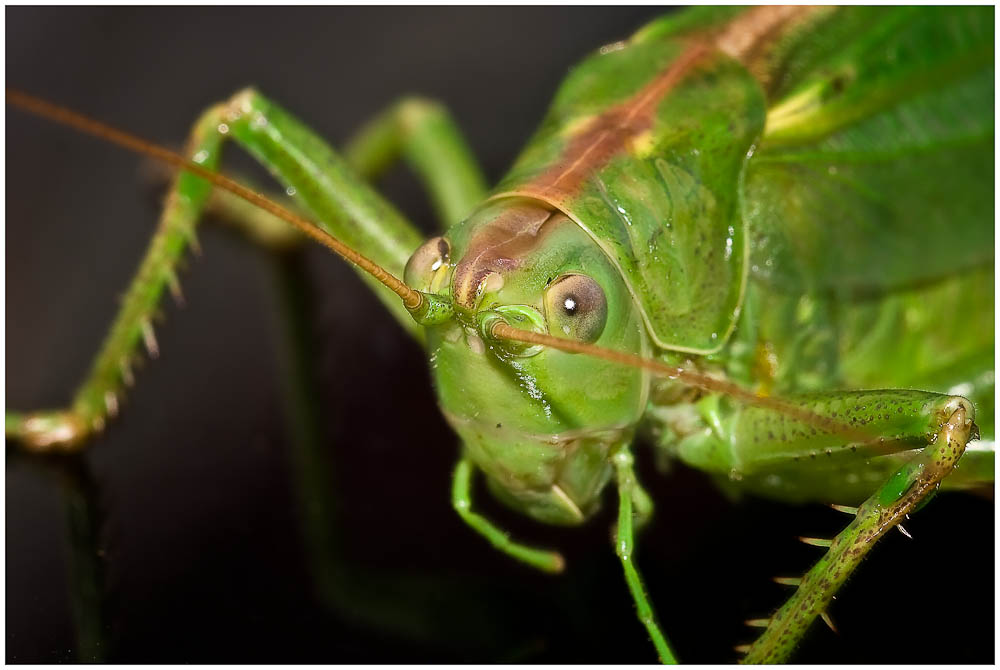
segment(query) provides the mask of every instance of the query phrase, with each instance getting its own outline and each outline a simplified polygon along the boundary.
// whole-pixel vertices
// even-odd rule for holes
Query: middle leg
[[[620,501],[616,537],[616,551],[621,561],[630,592],[636,605],[638,617],[649,633],[661,661],[667,664],[676,664],[677,660],[667,639],[659,628],[654,612],[643,587],[641,578],[634,564],[634,516],[638,513],[640,522],[644,521],[651,511],[648,495],[640,488],[634,473],[634,460],[630,451],[626,445],[612,458],[616,473]]]

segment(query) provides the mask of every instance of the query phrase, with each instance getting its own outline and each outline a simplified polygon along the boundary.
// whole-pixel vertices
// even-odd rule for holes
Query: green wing
[[[994,8],[858,8],[835,11],[780,46],[770,89],[766,131],[745,170],[742,207],[750,238],[751,279],[742,325],[730,350],[750,353],[763,341],[777,362],[773,387],[779,393],[831,387],[910,387],[965,394],[977,403],[977,420],[985,437],[993,435],[994,365],[994,107]],[[735,368],[749,382],[749,369]]]
[[[991,263],[993,256],[994,8],[855,8],[831,12],[805,32],[791,36],[775,55],[766,130],[747,167],[743,188],[743,212],[751,237],[751,275],[775,287],[804,291],[878,291],[946,276],[966,267]]]

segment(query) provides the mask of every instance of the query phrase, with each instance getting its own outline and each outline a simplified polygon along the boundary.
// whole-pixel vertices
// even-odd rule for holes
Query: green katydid
[[[741,334],[738,330],[736,335],[730,335],[724,331],[732,327],[735,322],[733,319],[729,319],[729,322],[726,322],[727,309],[730,314],[734,309],[733,305],[739,305],[741,300],[749,299],[746,296],[742,295],[740,289],[742,289],[742,282],[739,277],[735,276],[740,272],[736,272],[725,281],[721,283],[722,288],[729,294],[724,301],[722,299],[722,307],[716,311],[716,314],[701,315],[705,318],[714,319],[722,324],[719,328],[703,328],[701,323],[696,324],[692,329],[686,332],[680,332],[676,341],[667,343],[663,341],[665,335],[661,332],[658,338],[660,344],[667,344],[667,346],[671,346],[676,349],[683,349],[699,351],[703,353],[708,350],[712,349],[715,345],[703,338],[716,339],[722,342],[738,342]],[[481,281],[484,277],[476,277],[476,271],[482,269],[474,266],[471,269],[467,268],[465,273],[460,276],[467,277],[473,277],[467,282],[467,286],[471,286],[472,290],[467,290],[463,295],[456,292],[451,293],[452,294],[457,305],[466,309],[467,313],[462,315],[464,319],[464,323],[468,326],[474,328],[478,327],[481,329],[476,336],[481,340],[478,344],[474,338],[467,338],[468,341],[463,342],[471,348],[467,349],[477,355],[483,355],[477,351],[477,347],[483,347],[482,341],[490,343],[490,335],[494,334],[492,329],[483,329],[486,325],[477,317],[477,312],[479,305],[475,304],[475,299],[484,299],[480,296],[474,295],[480,287]],[[608,305],[609,303],[607,322],[612,324],[617,323],[621,324],[627,317],[623,316],[620,311],[616,313],[615,309],[619,310],[623,309],[621,305],[627,302],[630,293],[635,294],[639,292],[635,287],[638,282],[643,280],[642,271],[642,266],[645,261],[641,258],[637,259],[621,255],[615,256],[616,255],[606,248],[602,250],[608,257],[614,260],[615,269],[623,272],[626,277],[630,271],[628,265],[630,262],[635,264],[635,266],[639,270],[634,270],[632,276],[630,277],[631,281],[624,289],[620,287],[618,289],[618,296],[619,300],[617,302],[609,300]],[[723,71],[721,74],[717,72],[710,73],[712,77],[718,77],[725,82],[730,81],[733,83],[731,87],[727,89],[733,97],[729,99],[720,99],[713,95],[712,100],[717,101],[720,110],[727,113],[740,106],[741,104],[753,108],[755,104],[763,102],[760,100],[754,100],[755,92],[753,84],[754,79],[745,76],[741,77],[738,76],[731,80],[726,79],[731,75],[730,71]],[[774,118],[781,118],[784,125],[772,126],[778,128],[777,132],[794,133],[797,129],[794,122],[797,119],[796,114],[801,115],[810,113],[810,104],[815,105],[816,103],[817,96],[827,95],[828,91],[826,90],[810,89],[805,91],[801,97],[796,97],[790,98],[790,102],[788,102],[787,106],[781,108],[785,112],[778,117],[771,117]],[[568,506],[564,505],[563,507],[553,506],[551,500],[542,500],[538,498],[526,498],[531,502],[526,503],[522,500],[521,505],[523,506],[529,504],[534,511],[535,515],[550,520],[560,520],[560,515],[564,515],[561,517],[564,521],[567,508],[572,511],[573,507],[576,507],[578,512],[582,512],[585,510],[579,510],[580,506],[585,506],[585,503],[590,504],[594,502],[593,494],[596,494],[596,489],[599,488],[599,484],[603,484],[603,481],[592,483],[594,490],[590,495],[586,495],[576,492],[576,496],[582,496],[575,500],[570,500],[573,506]],[[687,170],[681,170],[669,163],[666,163],[666,167],[655,161],[658,157],[655,153],[652,157],[653,163],[657,169],[658,176],[668,184],[672,184],[676,190],[676,188],[685,188],[690,190],[690,171],[691,167],[689,164]],[[742,113],[735,116],[742,122],[746,122],[748,127],[738,129],[742,134],[742,141],[746,143],[742,148],[738,156],[741,158],[749,148],[752,141],[762,130],[761,124],[763,121],[762,107],[758,104],[758,108],[756,121],[758,125],[756,127],[747,119],[754,120],[754,113],[753,109],[742,109]],[[635,215],[635,209],[643,203],[648,202],[648,198],[644,195],[640,197],[633,197],[633,199],[629,201],[629,193],[624,193],[613,188],[606,192],[597,194],[599,200],[602,200],[606,204],[609,202],[616,202],[621,204],[624,211],[622,215],[626,218],[631,215]],[[537,312],[523,311],[516,315],[512,315],[511,313],[500,310],[485,310],[492,314],[483,314],[486,316],[494,316],[498,312],[502,315],[506,314],[506,318],[512,319],[518,316],[525,316],[530,319],[536,319],[537,324],[543,327],[547,325],[550,331],[552,328],[552,323],[545,324],[544,320],[539,321],[539,317],[535,316],[535,314],[542,315],[542,317],[548,317],[552,315],[548,310],[552,309],[552,305],[558,306],[560,304],[558,300],[555,303],[549,304],[550,299],[546,298],[547,302],[538,308]],[[525,365],[530,366],[540,361],[546,360],[546,358],[551,358],[556,359],[556,357],[548,352],[546,352],[529,357],[524,357],[525,364],[520,360],[525,352],[519,349],[511,349],[509,352],[501,354],[500,359],[509,356],[514,356],[506,362],[516,369],[519,367],[523,368]],[[430,249],[432,253],[436,249],[440,249],[440,246],[436,244],[426,248],[423,256],[418,255],[415,259],[415,263],[411,272],[413,283],[417,283],[423,280],[427,281],[427,288],[432,289],[432,286],[434,279],[429,279],[425,277],[421,277],[420,270],[421,272],[421,264],[424,260],[428,261],[427,266],[432,268],[435,263],[440,263],[442,259],[433,257],[433,256],[425,258],[427,256],[426,249]],[[555,236],[568,236],[562,241],[577,244],[584,244],[587,240],[587,238],[578,236],[578,229],[572,226],[568,225],[568,222],[564,220],[560,221],[555,221],[556,220],[548,223],[549,229],[557,231]],[[475,235],[468,232],[470,230],[474,230],[477,225],[488,226],[481,221],[476,221],[474,217],[469,224],[468,222],[464,228],[460,228],[451,238],[451,242],[454,247],[461,250],[463,244],[474,246],[475,239]],[[602,374],[608,374],[612,376],[612,378],[617,375],[623,378],[624,375],[634,375],[634,372],[629,372],[625,369],[613,368],[603,363],[595,362],[597,359],[582,359],[580,354],[575,354],[575,358],[567,357],[558,360],[565,360],[578,362],[582,360],[589,360],[589,363],[578,363],[581,365],[590,365],[598,370],[603,370]],[[690,460],[696,460],[704,456],[706,447],[706,444],[698,444],[694,438],[698,437],[692,432],[688,440],[682,444],[686,445],[682,448],[684,456]],[[595,273],[601,272],[603,281],[611,281],[606,278],[614,275],[610,273],[607,266],[605,265],[602,271],[598,266],[602,263],[606,263],[603,256],[598,255],[590,257],[587,256],[586,253],[582,253],[580,258],[584,259],[582,262],[590,263],[587,267],[588,271]],[[732,180],[734,176],[739,174],[740,170],[739,166],[725,165],[725,161],[717,159],[711,159],[707,157],[703,160],[710,160],[713,170],[717,169],[723,178]],[[732,258],[739,258],[739,243],[738,236],[726,230],[722,238],[718,238],[722,241],[724,251],[720,252],[720,256],[731,249],[736,249]],[[726,196],[732,198],[728,201],[717,193],[712,194],[711,189],[708,189],[710,192],[699,195],[699,202],[705,202],[705,198],[715,198],[717,206],[724,210],[728,207],[731,211],[735,204],[735,197],[730,194]],[[958,137],[949,139],[956,142],[961,146],[963,141],[969,141],[970,136],[974,140],[980,140],[987,135],[982,134],[987,130],[985,127],[976,127],[974,123],[970,129],[971,134],[967,135],[962,135]],[[635,151],[641,154],[647,150],[646,148],[649,143],[648,138],[643,136],[642,132],[646,132],[647,128],[642,128],[637,132],[633,133],[634,137],[632,138],[635,143]],[[562,276],[552,277],[554,286],[558,287],[562,285],[567,281],[574,282],[581,281],[573,278],[574,277],[578,277],[585,276],[585,273],[581,272],[579,267],[574,272],[563,272],[562,275],[568,275],[568,279]],[[616,46],[607,51],[609,52],[601,55],[605,57],[603,60],[610,61],[616,58],[621,58],[626,56],[630,53],[628,49],[620,49]],[[649,305],[645,305],[646,309],[641,313],[645,317],[645,326],[655,333],[658,326],[662,328],[665,323],[651,323],[651,319],[654,318],[649,315],[654,313],[651,309],[648,309]],[[519,169],[524,170],[530,173],[533,170],[538,171],[536,166],[538,165],[537,161],[533,162],[534,157],[530,153],[525,155],[528,157],[520,164],[520,168],[515,168],[515,172]],[[635,175],[628,172],[634,168],[627,165],[623,167],[617,166],[623,171],[620,180],[615,184],[619,185],[633,183],[629,180],[635,181]],[[519,288],[515,285],[517,282],[511,280],[507,280],[504,287],[485,285],[486,289],[491,289],[497,291],[502,291],[504,288],[508,291],[514,290],[515,292],[519,290],[523,291],[527,290],[523,286]],[[527,372],[522,369],[518,373],[522,375],[521,381],[531,386],[525,379],[524,374],[530,379],[537,379],[544,378],[544,373],[534,370],[529,369]],[[826,85],[835,89],[839,87],[843,88],[848,91],[853,90],[848,86],[846,86],[846,82],[839,78],[834,77],[832,80],[824,82]],[[525,207],[525,217],[539,216],[537,210],[539,209],[537,203],[533,204],[525,205],[522,203],[518,203],[518,207]],[[659,44],[663,37],[656,35],[654,40],[651,36],[649,42],[640,39],[636,44],[629,48],[638,50],[642,50],[644,44]],[[535,147],[534,151],[537,153],[552,150],[553,141],[549,141],[547,145],[545,142],[538,142],[531,146]],[[489,451],[495,448],[490,439],[485,439],[481,436],[479,436],[479,443],[480,451]],[[774,383],[776,387],[776,390],[787,392],[789,388],[795,389],[791,384],[788,388],[781,388],[781,383],[790,384],[787,380],[782,381],[782,373],[778,373],[775,377]],[[542,411],[545,415],[547,419],[551,419],[550,414],[545,411],[546,406],[549,411],[558,414],[567,410],[556,407],[554,410],[551,404],[547,404],[543,399]],[[581,291],[585,293],[588,291],[593,292],[588,285],[584,284],[583,286],[576,286],[575,289],[568,294],[571,297],[575,299],[579,297]],[[751,180],[749,188],[754,189],[755,185],[759,188],[766,190],[768,183],[766,179],[760,178],[762,181],[758,183],[753,181],[754,173],[750,173]],[[678,419],[685,420],[691,420],[690,416],[671,416],[667,418],[670,423],[668,425],[672,430],[678,426],[676,422]],[[469,430],[471,430],[468,423],[464,423],[460,420],[456,420],[456,422],[459,432],[465,432],[467,437],[469,436]],[[477,464],[488,469],[489,461],[497,461],[495,454],[488,459],[484,459],[481,453],[479,456],[480,460]],[[770,485],[768,478],[764,477],[752,484],[759,489],[764,488]],[[703,403],[702,409],[703,415],[710,417],[717,415],[712,413],[717,411],[717,408],[708,407]],[[619,475],[625,479],[629,479],[630,473],[627,464],[622,464],[619,470]],[[496,208],[501,205],[492,205],[493,209],[488,208],[484,210],[482,216],[484,217],[488,216],[497,218],[496,212]],[[445,408],[447,412],[449,400],[447,399],[448,389],[444,387],[448,380],[441,381],[443,392],[445,395]],[[534,193],[527,193],[521,192],[520,195],[528,195],[535,198],[536,200],[544,202],[543,197],[544,194]],[[796,379],[796,382],[802,386],[809,386],[810,383],[815,384],[815,380],[810,380]],[[434,361],[440,365],[441,365],[443,360],[445,365],[454,365],[454,363],[449,363],[446,356],[445,359],[439,357]],[[555,128],[557,134],[562,132],[567,133],[571,132],[569,129],[561,127],[557,124]],[[597,473],[598,480],[607,478],[609,473],[605,470]],[[699,92],[696,85],[695,87],[686,91],[688,95],[696,96]],[[766,320],[770,317],[764,317],[762,320],[762,327],[766,329],[770,327],[773,328],[773,324],[769,324]],[[642,331],[638,326],[638,322],[631,323],[632,330],[636,333],[641,333]],[[804,306],[798,303],[797,307],[800,311],[808,308],[809,309],[814,310],[818,308],[815,306]],[[453,336],[444,332],[441,336],[443,341],[451,343],[450,338]],[[640,35],[645,34],[652,35],[660,30],[660,28],[648,29],[647,33],[640,33]],[[575,76],[578,80],[585,77],[579,73],[581,72],[586,73],[586,68],[579,70]],[[717,465],[709,461],[702,460],[701,464],[711,467],[715,467]],[[573,130],[577,130],[584,129],[579,132],[586,132],[586,123],[581,123],[579,127]],[[753,363],[753,356],[745,357],[744,364]],[[539,395],[545,395],[541,392],[534,388],[529,388],[529,398],[531,393],[535,393],[537,391]],[[992,255],[989,255],[988,258],[990,262],[989,270],[989,274],[992,275]],[[606,447],[608,450],[607,456],[611,456],[610,452],[616,451],[617,447],[610,447]],[[992,32],[989,35],[989,51],[992,52]],[[884,29],[887,26],[891,26],[894,20],[888,20],[884,25],[880,24]],[[597,409],[608,411],[614,409],[621,409],[603,406]],[[477,440],[476,436],[472,436],[469,441],[471,444],[476,445]],[[787,343],[789,347],[801,347],[801,343]],[[598,239],[604,239],[600,234],[596,233],[592,230],[589,231]],[[564,265],[561,266],[565,271],[566,263],[568,262],[565,258],[558,261]],[[992,126],[990,123],[988,130],[988,137],[992,138]],[[966,94],[974,94],[978,89],[973,88],[971,91],[962,91]],[[645,185],[640,181],[636,181],[636,188],[641,188]],[[815,263],[819,263],[823,256],[820,255],[819,259],[815,258],[810,262]],[[503,434],[502,436],[504,441],[508,441],[510,438],[509,434]],[[782,351],[780,351],[776,354],[779,361],[782,361]],[[457,402],[462,399],[457,399],[453,396],[449,402],[453,403]],[[781,165],[781,160],[773,160],[771,164]],[[779,480],[781,480],[787,477],[787,473],[781,473]],[[785,492],[785,495],[792,496],[796,496],[801,494]],[[842,178],[844,183],[849,183],[850,179],[846,176]],[[810,450],[810,452],[805,454],[808,458],[814,455],[812,452],[816,450]],[[788,176],[779,172],[777,176],[784,178],[789,178]],[[619,392],[611,395],[614,397],[621,397],[623,394]],[[767,202],[766,197],[766,193],[760,197],[762,201]],[[571,328],[576,328],[578,327],[570,323],[568,324],[564,324]],[[732,47],[726,47],[739,51],[739,45]],[[461,253],[455,253],[456,260],[461,257]],[[603,336],[603,331],[598,330],[597,336]],[[520,494],[525,492],[524,491],[522,486],[517,492]],[[543,160],[542,167],[553,164],[551,163],[545,163]],[[807,371],[814,374],[818,374],[815,369]],[[774,471],[765,473],[770,476],[775,475]],[[543,281],[547,284],[550,277],[545,277]],[[668,393],[670,389],[661,389],[661,392]],[[658,54],[657,58],[667,58],[662,54]],[[703,218],[707,219],[711,219],[712,217],[708,215],[704,215]],[[609,381],[606,387],[609,387],[615,382]],[[767,274],[766,270],[760,269],[761,274]],[[563,171],[571,174],[570,175],[572,178],[571,170],[568,169]],[[662,299],[656,298],[658,299],[654,299],[654,306],[659,303],[655,302]],[[538,223],[549,220],[546,218],[542,218]],[[634,396],[638,392],[633,389],[631,392]],[[572,209],[563,203],[559,203],[568,209]],[[810,353],[807,349],[802,355],[807,355]],[[641,500],[640,494],[636,494],[637,500]],[[574,100],[578,99],[574,95],[569,99]],[[454,272],[459,272],[458,268],[453,267]],[[604,449],[605,447],[598,445],[597,449]],[[642,403],[634,402],[632,404],[637,406]],[[890,16],[890,19],[897,19],[897,16]],[[642,155],[644,159],[650,158],[650,156]],[[625,225],[631,225],[631,222],[625,221]],[[905,21],[901,21],[901,25],[906,26]],[[499,478],[498,474],[494,473],[494,478]],[[801,138],[793,138],[800,142],[802,141]],[[971,205],[975,205],[976,203],[973,198]],[[698,161],[702,159],[696,159],[694,163],[699,164]],[[637,317],[634,315],[628,318],[636,319]],[[608,372],[611,370],[619,370],[619,372]],[[779,254],[775,253],[774,258],[778,258]],[[765,162],[760,164],[765,166],[769,164]],[[734,246],[726,242],[735,242]],[[491,344],[498,346],[497,342],[492,342]],[[628,382],[618,382],[623,384],[628,385]],[[636,91],[626,91],[626,93],[633,93]],[[605,286],[602,290],[607,292],[607,288]],[[818,30],[818,28],[812,27],[810,28],[814,30]],[[725,64],[731,67],[732,63],[727,63]],[[705,299],[703,298],[698,298],[699,302]],[[602,105],[596,105],[599,110]],[[573,166],[568,164],[567,168],[571,168]],[[649,295],[647,294],[641,294],[637,297],[641,298],[641,295]],[[528,299],[523,299],[524,302],[529,302]],[[701,341],[698,339],[698,335],[702,337]],[[884,471],[883,475],[887,475],[889,473]],[[562,298],[569,299],[565,296],[559,296]],[[976,131],[980,133],[980,135],[975,135]],[[992,305],[992,299],[990,299],[989,304]],[[717,338],[710,338],[714,334]],[[562,495],[566,493],[560,489]],[[571,83],[566,85],[572,88]],[[639,335],[634,335],[631,337],[639,337]],[[615,348],[621,349],[623,347],[619,346]],[[638,110],[638,105],[633,108]],[[982,54],[976,53],[976,57]],[[814,257],[817,251],[813,251]],[[783,268],[787,271],[787,265]],[[565,300],[561,304],[566,305]],[[800,374],[797,370],[794,374]],[[532,398],[535,400],[541,400],[538,398]],[[506,430],[510,430],[509,424]],[[624,454],[624,452],[619,451],[618,453]],[[954,113],[954,110],[950,110],[951,113]],[[724,132],[717,129],[717,132]],[[767,206],[774,206],[772,203]],[[736,72],[735,67],[732,72]],[[706,115],[711,119],[711,115]],[[766,147],[766,143],[761,146]],[[508,209],[504,211],[510,211],[510,207]],[[899,267],[895,269],[899,272]],[[489,294],[487,294],[487,299],[489,299]],[[711,303],[713,301],[709,300],[707,302]],[[796,355],[800,355],[797,350]],[[728,131],[732,132],[731,127]],[[651,143],[655,146],[656,142]],[[635,386],[634,381],[631,385]],[[975,61],[976,63],[980,63],[980,61]],[[821,305],[819,309],[824,308]],[[455,338],[456,341],[461,338]],[[475,358],[472,363],[475,364]],[[796,470],[793,466],[793,472]],[[576,85],[580,85],[578,81]],[[687,150],[691,150],[690,146]],[[581,152],[582,156],[585,152]],[[768,168],[760,168],[765,170]],[[456,264],[460,266],[460,262]],[[747,321],[745,317],[743,321]],[[993,339],[991,335],[989,339]],[[509,398],[507,402],[511,402]],[[514,416],[514,420],[518,419]],[[626,499],[626,503],[630,500]],[[990,93],[993,91],[990,88]],[[681,139],[684,139],[682,134]],[[977,281],[974,278],[972,281]],[[925,297],[922,294],[920,297]],[[447,346],[442,344],[442,347]],[[529,152],[533,150],[530,148]],[[601,387],[606,386],[602,384]],[[511,486],[507,488],[510,490]],[[665,29],[669,29],[669,26]],[[679,49],[681,47],[675,47]],[[771,260],[770,256],[768,260]],[[779,305],[779,307],[785,308]],[[460,350],[464,352],[466,350]],[[806,373],[800,373],[804,375]],[[982,420],[980,417],[980,423]]]

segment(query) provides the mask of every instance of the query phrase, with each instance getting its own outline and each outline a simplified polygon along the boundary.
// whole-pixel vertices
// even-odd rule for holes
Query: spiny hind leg
[[[259,159],[317,220],[317,224],[400,277],[407,258],[422,240],[420,234],[328,145],[288,113],[252,89],[238,93],[228,103],[211,108],[196,123],[188,145],[188,156],[208,169],[217,170],[224,140],[231,138]],[[180,295],[175,269],[187,246],[194,241],[194,230],[210,196],[211,186],[194,176],[183,172],[177,176],[160,219],[160,223],[89,374],[66,409],[28,413],[5,412],[5,435],[34,451],[70,451],[80,448],[86,439],[103,428],[108,417],[116,414],[126,386],[132,383],[132,363],[143,343],[151,357],[159,353],[151,322],[166,289]],[[416,326],[396,296],[377,286],[374,291],[403,326],[415,334]],[[235,218],[250,221],[257,215],[247,214]],[[249,226],[257,234],[262,227]]]
[[[841,488],[828,483],[838,479],[838,467],[848,473],[880,476],[882,484],[858,509],[856,519],[832,541],[817,540],[812,543],[829,547],[828,552],[799,583],[797,592],[768,623],[763,635],[749,647],[746,662],[780,662],[787,658],[815,619],[824,614],[831,599],[876,541],[937,489],[977,434],[972,403],[962,397],[910,390],[875,390],[803,394],[783,399],[788,408],[728,407],[723,403],[707,404],[705,427],[690,434],[676,446],[676,454],[691,465],[726,476],[750,490],[788,499],[844,499],[864,490],[861,500],[878,484],[862,487],[848,479]],[[802,488],[798,479],[819,490],[812,492]]]
[[[768,622],[765,631],[749,648],[743,661],[747,663],[783,662],[787,659],[816,616],[824,614],[830,601],[878,539],[918,508],[934,493],[964,453],[966,445],[975,435],[972,407],[967,403],[951,403],[942,408],[946,414],[946,418],[931,439],[931,444],[897,471],[869,498],[858,508],[854,520],[830,542],[827,553],[802,579],[795,593]]]

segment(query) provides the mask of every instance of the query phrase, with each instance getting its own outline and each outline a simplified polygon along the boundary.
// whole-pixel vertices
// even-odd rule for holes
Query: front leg
[[[159,350],[151,322],[167,289],[179,300],[182,294],[175,269],[189,245],[197,247],[195,228],[212,189],[206,182],[185,172],[176,176],[156,230],[133,280],[122,299],[122,305],[94,361],[87,377],[78,389],[68,408],[23,414],[9,411],[5,412],[5,432],[7,439],[15,439],[30,451],[74,451],[80,448],[91,435],[102,431],[107,419],[116,415],[126,387],[134,383],[133,364],[138,355],[137,349],[144,344],[150,357],[158,357]],[[221,107],[215,107],[206,112],[194,125],[187,147],[188,155],[207,169],[217,170],[224,137],[217,130],[222,118]]]
[[[316,219],[317,225],[378,263],[394,275],[402,275],[405,262],[421,242],[421,234],[323,141],[287,112],[249,88],[233,97],[229,102],[209,109],[195,124],[188,146],[188,156],[208,170],[217,170],[224,141],[231,137],[262,162]],[[102,430],[108,417],[116,414],[126,386],[132,383],[132,363],[143,344],[152,358],[159,352],[151,321],[166,290],[180,294],[175,269],[187,246],[195,242],[194,230],[212,191],[210,184],[187,172],[177,175],[156,231],[133,281],[123,299],[123,304],[87,377],[66,409],[28,413],[6,412],[5,435],[36,451],[73,450],[80,447],[91,435]],[[418,327],[396,296],[364,275],[386,307],[411,334],[419,337]]]
[[[479,514],[472,510],[471,487],[471,479],[474,472],[474,466],[469,460],[462,458],[456,467],[453,478],[452,497],[453,507],[462,519],[472,528],[491,543],[495,548],[522,562],[545,572],[554,573],[562,572],[565,566],[565,560],[558,552],[530,547],[512,540],[507,533]]]

